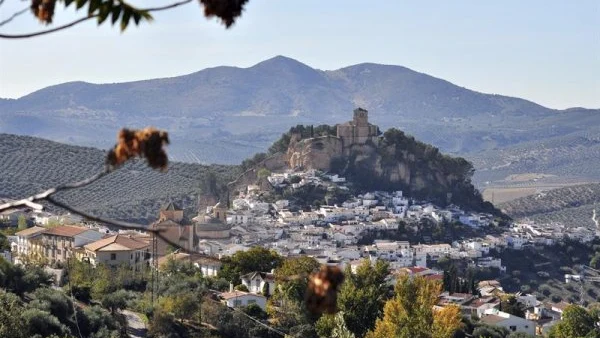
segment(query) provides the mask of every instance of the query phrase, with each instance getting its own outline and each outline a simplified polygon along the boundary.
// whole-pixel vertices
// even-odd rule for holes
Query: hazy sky
[[[249,66],[276,55],[289,56],[316,68],[328,70],[363,62],[373,62],[400,65],[441,78],[477,91],[522,97],[553,108],[577,106],[600,108],[600,0],[556,1],[545,0],[461,1],[415,1],[291,0],[251,0],[245,12],[236,25],[228,30],[214,20],[206,20],[199,5],[194,3],[166,12],[156,13],[154,23],[130,28],[123,34],[111,26],[97,28],[92,21],[49,36],[16,41],[0,40],[0,97],[16,98],[46,86],[76,80],[98,83],[126,81],[180,75],[219,65]],[[0,28],[3,33],[29,32],[44,29],[29,13]],[[15,11],[27,6],[27,1],[6,0],[0,7],[0,21]],[[55,22],[60,24],[76,17],[71,11],[65,12],[59,4]],[[150,6],[168,2],[136,1]]]

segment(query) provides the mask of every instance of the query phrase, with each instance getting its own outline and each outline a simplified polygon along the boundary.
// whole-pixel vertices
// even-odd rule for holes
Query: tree
[[[290,258],[283,261],[283,265],[275,271],[275,277],[280,287],[279,288],[278,293],[283,292],[285,297],[299,302],[302,302],[304,298],[306,288],[308,284],[308,276],[320,268],[320,263],[313,258],[306,256]]]
[[[472,336],[475,338],[503,338],[507,336],[509,332],[507,328],[497,326],[483,325],[478,325],[473,331]]]
[[[24,215],[20,215],[18,218],[18,230],[22,230],[27,229],[28,225],[28,223],[27,219]]]
[[[35,299],[29,303],[29,307],[39,309],[48,312],[57,318],[62,323],[68,323],[74,312],[72,301],[63,292],[49,288],[38,288],[33,294]]]
[[[600,251],[599,251],[595,253],[595,254],[590,261],[589,266],[595,269],[600,269]]]
[[[230,257],[222,260],[223,264],[222,268],[219,273],[219,278],[224,278],[236,285],[241,283],[240,276],[255,271],[268,272],[280,266],[283,260],[281,256],[274,251],[261,247],[256,246],[246,251],[239,251],[235,253]]]
[[[356,337],[348,328],[344,319],[344,312],[339,312],[333,316],[333,328],[329,337],[334,338],[354,338]]]
[[[20,315],[24,309],[21,299],[15,294],[0,289],[0,337],[13,338],[25,338],[24,332],[25,330],[24,324],[20,317]]]
[[[262,168],[258,170],[257,175],[258,178],[264,178],[270,176],[271,172],[267,169],[266,168]]]
[[[501,301],[500,307],[501,311],[517,316],[523,318],[525,317],[525,307],[522,303],[518,302],[518,301],[514,295],[509,295],[509,296]]]
[[[375,326],[376,319],[381,316],[384,304],[387,298],[388,286],[386,281],[389,271],[389,265],[383,261],[377,260],[373,265],[368,259],[364,259],[358,267],[354,275],[351,271],[349,266],[344,273],[346,279],[340,290],[338,297],[338,306],[340,311],[344,312],[343,317],[348,328],[352,332],[358,337],[362,337]]]
[[[32,337],[37,335],[44,337],[55,335],[61,337],[68,335],[70,333],[67,327],[63,324],[54,316],[49,313],[36,308],[30,308],[21,313],[21,318],[25,327],[25,337]]]
[[[149,22],[153,21],[152,12],[167,10],[193,2],[190,0],[182,0],[164,6],[151,8],[138,8],[133,6],[127,2],[123,1],[83,0],[78,1],[66,0],[64,2],[66,8],[75,3],[72,7],[77,7],[74,9],[85,11],[85,15],[80,18],[66,24],[53,28],[37,32],[20,34],[0,34],[0,38],[12,39],[27,38],[48,34],[65,29],[69,28],[78,24],[96,18],[98,26],[106,21],[110,15],[113,24],[120,20],[119,28],[124,31],[132,20],[137,26],[141,21]],[[215,16],[219,18],[227,28],[231,27],[235,21],[241,14],[248,0],[199,0],[204,7],[204,14],[207,18]],[[30,8],[33,15],[43,23],[48,24],[52,23],[55,14],[56,0],[49,1],[33,1]],[[29,11],[22,10],[14,13],[6,20],[2,24],[7,24],[16,17]]]
[[[127,306],[127,302],[129,298],[127,291],[123,290],[118,290],[118,291],[107,294],[102,298],[102,306],[110,311],[114,315],[118,310],[123,309]]]
[[[551,328],[548,335],[549,338],[558,338],[577,337],[596,338],[600,337],[600,327],[598,324],[598,315],[593,311],[589,311],[584,308],[577,305],[568,305],[563,312],[562,320]]]
[[[367,333],[366,337],[371,338],[397,337],[434,338],[450,338],[462,326],[460,310],[454,306],[449,306],[439,310],[433,309],[442,287],[439,282],[427,280],[421,277],[410,278],[406,276],[401,276],[395,288],[395,296],[385,303],[383,318],[377,319],[374,330]]]

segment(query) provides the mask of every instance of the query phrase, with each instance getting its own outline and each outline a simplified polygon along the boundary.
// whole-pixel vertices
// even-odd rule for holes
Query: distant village
[[[401,220],[411,227],[423,218],[436,222],[452,221],[483,234],[495,221],[492,215],[464,211],[454,205],[442,208],[430,203],[416,201],[404,196],[402,191],[389,192],[375,191],[353,196],[339,205],[313,206],[310,211],[290,211],[290,200],[281,199],[271,203],[264,201],[260,185],[249,185],[228,204],[224,201],[202,206],[194,218],[184,219],[184,210],[174,202],[167,203],[159,212],[157,221],[149,225],[149,229],[160,229],[167,242],[144,231],[116,231],[104,225],[91,223],[73,215],[57,215],[20,209],[8,210],[0,213],[0,222],[5,225],[22,227],[24,219],[28,226],[8,238],[13,250],[1,253],[5,259],[18,263],[25,259],[40,259],[58,268],[72,257],[95,266],[101,264],[116,267],[125,264],[136,270],[150,266],[156,268],[168,259],[190,259],[207,277],[216,277],[222,264],[219,259],[256,246],[271,248],[283,257],[310,256],[324,264],[355,269],[363,259],[388,261],[392,276],[403,274],[441,280],[444,272],[428,268],[428,262],[434,262],[443,257],[454,259],[468,259],[473,267],[498,269],[501,273],[507,271],[501,260],[489,255],[490,250],[502,251],[505,247],[517,250],[533,245],[551,245],[565,237],[587,243],[600,235],[588,229],[557,226],[538,226],[534,224],[512,224],[500,234],[487,234],[480,237],[455,239],[450,243],[411,243],[407,241],[375,240],[366,246],[358,244],[365,234],[397,229]],[[560,319],[564,303],[541,303],[532,295],[516,295],[528,308],[525,319],[497,310],[503,290],[498,281],[491,280],[478,283],[479,297],[468,294],[442,293],[438,305],[458,304],[464,313],[479,316],[483,322],[533,334]],[[345,178],[315,170],[290,172],[270,173],[267,179],[272,186],[285,189],[299,189],[306,185],[323,186],[327,189],[347,189]],[[249,292],[231,289],[219,295],[225,304],[234,307],[255,303],[265,309],[266,297],[262,294],[266,283],[271,290],[276,287],[273,271],[259,271],[241,277]]]

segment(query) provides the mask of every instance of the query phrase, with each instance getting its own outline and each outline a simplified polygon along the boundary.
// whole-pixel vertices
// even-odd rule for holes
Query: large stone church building
[[[378,126],[368,123],[368,111],[362,108],[358,108],[354,110],[353,120],[337,125],[337,137],[342,140],[344,148],[367,143],[368,141],[377,142],[378,130]]]

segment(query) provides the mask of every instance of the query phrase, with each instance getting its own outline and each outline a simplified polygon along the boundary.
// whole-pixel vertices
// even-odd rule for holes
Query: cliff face
[[[345,176],[361,190],[402,190],[409,196],[419,199],[429,200],[442,205],[453,203],[472,210],[496,212],[492,205],[483,201],[480,194],[471,183],[470,179],[473,173],[472,165],[464,159],[447,156],[440,153],[437,148],[420,142],[396,129],[391,129],[373,142],[348,146],[340,138],[330,135],[303,139],[297,135],[291,136],[287,151],[283,156],[290,169],[316,169],[328,172],[333,172]]]
[[[324,171],[330,171],[332,160],[343,156],[343,145],[341,140],[334,136],[322,136],[318,137],[305,139],[300,139],[297,137],[292,137],[285,158],[290,168],[318,169]]]

